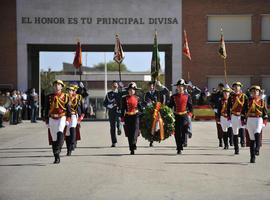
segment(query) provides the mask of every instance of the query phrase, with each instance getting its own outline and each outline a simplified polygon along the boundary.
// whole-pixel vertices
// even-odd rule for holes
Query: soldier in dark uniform
[[[50,135],[52,139],[52,148],[54,156],[55,157],[54,164],[56,164],[60,163],[60,154],[64,140],[64,136],[63,132],[66,125],[66,118],[68,110],[68,96],[67,94],[62,92],[62,88],[64,87],[64,83],[60,80],[53,81],[54,93],[48,95],[46,99],[45,106],[45,119],[50,131]]]
[[[110,126],[111,141],[112,143],[111,147],[115,147],[116,143],[117,143],[116,132],[116,126],[118,135],[121,135],[120,116],[120,108],[121,98],[121,94],[118,90],[118,85],[117,81],[113,81],[112,86],[112,90],[106,94],[105,98],[103,102],[103,105],[108,111]]]
[[[218,118],[217,111],[219,103],[221,99],[222,97],[223,99],[223,94],[224,84],[220,83],[218,85],[218,89],[214,92],[211,94],[210,103],[210,104],[213,109],[215,113],[215,117],[217,130],[217,134],[219,142],[219,147],[222,147],[223,145],[222,141],[223,137],[223,133],[222,128],[220,124],[219,122],[218,124]]]
[[[231,121],[232,122],[233,138],[235,153],[235,154],[239,154],[238,135],[239,133],[240,135],[240,129],[244,130],[243,129],[241,121],[241,116],[242,110],[245,104],[247,104],[248,99],[246,95],[242,92],[241,87],[243,87],[244,86],[240,83],[242,82],[236,82],[232,84],[233,91],[230,95],[229,99],[228,100],[228,107],[227,113],[228,111],[228,117]],[[241,145],[243,142],[244,138],[244,134],[241,134]]]
[[[160,102],[163,104],[167,104],[167,103],[169,99],[169,90],[158,81],[152,81],[148,83],[149,87],[149,91],[146,92],[144,96],[144,102],[145,106],[148,106],[153,104],[159,101]],[[151,148],[153,145],[153,141],[151,141],[149,145]],[[156,89],[158,88],[159,90]]]
[[[224,144],[224,149],[228,149],[229,148],[228,141],[228,136],[229,128],[231,127],[231,123],[230,119],[228,115],[228,100],[230,95],[231,89],[227,87],[223,89],[223,97],[219,100],[217,110],[217,123],[221,123],[220,124],[222,128],[223,134],[222,132]]]
[[[175,138],[177,149],[177,154],[181,154],[182,149],[183,151],[183,146],[185,138],[185,134],[187,133],[188,125],[189,127],[189,122],[188,115],[191,115],[193,110],[192,105],[192,101],[190,95],[185,92],[185,89],[186,85],[184,79],[180,79],[174,86],[177,86],[177,93],[173,94],[170,99],[169,106],[170,107],[174,109],[175,121]]]
[[[67,129],[68,129],[66,135],[67,155],[67,156],[71,156],[71,152],[75,149],[77,136],[77,131],[79,131],[78,129],[76,130],[77,127],[83,119],[85,115],[84,109],[82,101],[82,97],[80,94],[76,94],[76,88],[71,86],[67,88],[68,90],[68,94],[69,100],[68,104]]]
[[[242,118],[242,123],[246,123],[250,140],[250,163],[255,163],[255,155],[259,156],[259,152],[261,144],[260,138],[261,136],[262,128],[267,125],[267,118],[268,120],[267,109],[265,103],[265,102],[260,96],[261,90],[260,86],[254,85],[252,86],[251,86],[249,90],[251,94],[250,98],[248,99],[248,103],[244,105],[242,112],[243,117]]]
[[[138,89],[136,83],[134,82],[130,82],[127,88],[128,93],[127,95],[122,97],[121,119],[122,122],[124,122],[124,126],[125,134],[128,138],[130,153],[132,156],[137,148],[136,146],[137,138],[139,135],[139,111],[142,111],[142,106],[139,97],[135,94]]]

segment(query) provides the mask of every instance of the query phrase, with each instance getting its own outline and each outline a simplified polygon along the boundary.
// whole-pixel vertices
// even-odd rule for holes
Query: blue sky
[[[46,71],[50,68],[54,71],[58,71],[62,69],[63,62],[69,63],[73,63],[75,52],[40,52],[40,68]],[[127,66],[128,70],[135,72],[144,71],[146,71],[150,69],[151,64],[152,52],[124,52],[125,54],[125,58],[123,62]],[[112,61],[113,59],[113,52],[83,52],[82,55],[83,66],[85,66],[94,67],[92,66],[101,62],[104,62],[105,57],[104,55],[105,53],[107,62]],[[165,54],[164,52],[160,52],[160,62],[162,70],[164,72]]]

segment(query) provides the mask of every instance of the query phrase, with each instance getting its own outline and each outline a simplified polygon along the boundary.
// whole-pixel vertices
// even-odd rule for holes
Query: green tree
[[[48,71],[43,71],[42,69],[40,73],[41,81],[41,89],[44,90],[45,94],[46,95],[54,91],[53,90],[52,84],[55,79],[55,77],[56,73],[51,71],[50,67]]]
[[[117,63],[113,61],[109,61],[107,64],[107,71],[117,71],[119,70],[119,66],[118,63]],[[105,63],[98,63],[98,64],[93,66],[93,69],[97,71],[104,71],[105,65]],[[120,66],[121,72],[128,72],[127,68],[125,64],[121,63]]]

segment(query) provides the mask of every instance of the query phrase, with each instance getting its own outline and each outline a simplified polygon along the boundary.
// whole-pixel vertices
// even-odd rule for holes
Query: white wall
[[[17,0],[17,19],[18,63],[18,87],[23,90],[27,89],[27,44],[75,44],[76,38],[80,38],[82,44],[114,44],[115,41],[114,34],[119,32],[122,44],[153,44],[154,29],[158,29],[158,44],[172,44],[173,47],[172,52],[172,81],[175,82],[182,73],[182,44],[182,24],[182,0],[90,0]],[[97,24],[97,18],[103,18],[106,17],[141,18],[146,24],[120,24],[116,25],[110,24]],[[63,24],[39,24],[34,22],[36,17],[56,17],[65,19]],[[149,18],[176,18],[178,24],[149,24]],[[92,24],[82,24],[81,17],[89,17],[93,19]],[[74,18],[78,19],[79,24],[68,24],[68,18]],[[29,16],[31,23],[27,23],[28,19]]]

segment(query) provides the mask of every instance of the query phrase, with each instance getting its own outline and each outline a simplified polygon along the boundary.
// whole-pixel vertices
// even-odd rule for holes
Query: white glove
[[[113,104],[109,104],[107,107],[107,108],[112,109],[113,108]]]
[[[84,86],[82,82],[79,83],[79,84],[81,88],[84,88]]]

